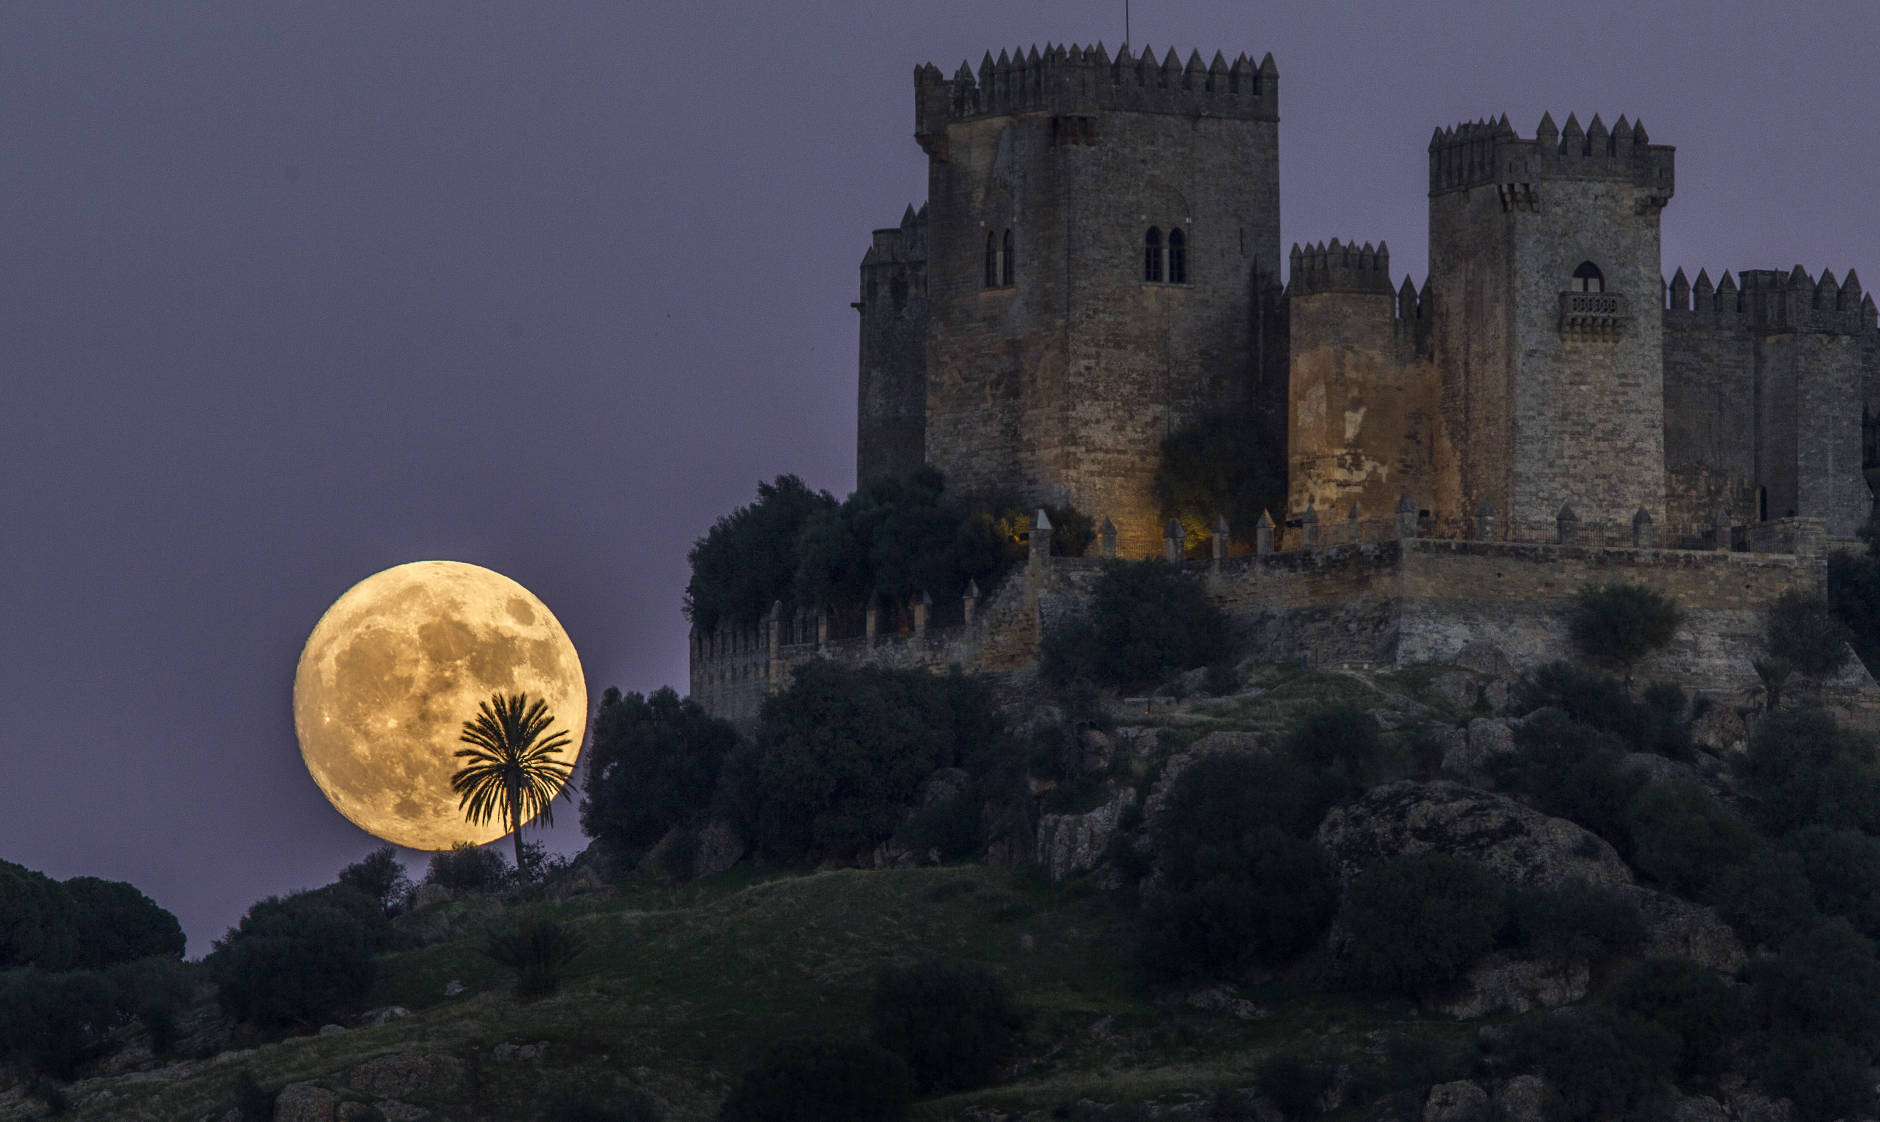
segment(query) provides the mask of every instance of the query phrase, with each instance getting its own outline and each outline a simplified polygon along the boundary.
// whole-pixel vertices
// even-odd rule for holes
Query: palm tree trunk
[[[530,879],[524,864],[522,844],[520,834],[521,828],[518,785],[512,782],[509,787],[509,807],[515,851],[515,857],[519,883],[525,883]]]

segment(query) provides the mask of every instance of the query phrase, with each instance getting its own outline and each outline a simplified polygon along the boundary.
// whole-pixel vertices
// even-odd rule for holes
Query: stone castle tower
[[[1641,123],[1545,119],[1524,139],[1503,118],[1438,130],[1429,145],[1429,278],[1392,285],[1387,246],[1336,242],[1291,249],[1289,286],[1280,294],[1276,68],[1271,60],[1107,56],[1100,46],[1003,55],[947,79],[931,64],[915,70],[916,137],[929,159],[929,201],[876,235],[862,266],[858,479],[935,464],[961,492],[1072,504],[1116,524],[1121,556],[1159,554],[1162,521],[1150,491],[1163,437],[1194,418],[1236,410],[1262,439],[1287,445],[1290,521],[1315,510],[1388,517],[1410,499],[1432,533],[1551,541],[1562,513],[1612,536],[1640,521],[1666,543],[1792,515],[1821,519],[1831,537],[1849,538],[1873,506],[1862,468],[1880,454],[1880,316],[1854,276],[1754,270],[1721,281],[1662,280],[1659,217],[1675,188],[1674,149],[1651,142]]]
[[[1161,520],[1150,490],[1162,438],[1189,421],[1221,411],[1240,411],[1278,440],[1285,350],[1279,284],[1278,85],[1275,65],[1247,59],[1107,56],[1103,48],[1055,47],[984,60],[976,75],[963,65],[950,80],[931,64],[915,70],[916,138],[929,159],[929,200],[895,229],[878,231],[862,267],[859,479],[904,472],[924,459],[964,493],[1070,503],[1118,527],[1119,551],[1138,556],[1159,548]]]

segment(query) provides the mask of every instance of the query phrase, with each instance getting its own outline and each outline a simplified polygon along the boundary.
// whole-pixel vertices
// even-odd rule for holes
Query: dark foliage
[[[1321,706],[1309,711],[1290,732],[1285,741],[1286,751],[1296,760],[1335,779],[1348,791],[1356,791],[1376,780],[1375,770],[1383,747],[1380,727],[1371,715],[1353,704],[1341,703]]]
[[[0,970],[31,966],[46,970],[65,970],[75,965],[79,955],[76,908],[70,895],[55,881],[38,872],[0,860]]]
[[[1490,872],[1472,861],[1433,851],[1401,856],[1374,866],[1353,880],[1347,892],[1345,919],[1350,936],[1349,961],[1355,983],[1377,992],[1416,996],[1453,983],[1480,956],[1494,947],[1508,914],[1504,885]]]
[[[432,854],[427,867],[425,883],[437,885],[457,894],[490,894],[502,892],[511,884],[514,874],[500,852],[468,843],[458,843],[450,850]]]
[[[0,973],[0,1059],[20,1063],[40,1075],[70,1081],[83,1064],[107,1051],[109,1033],[118,1015],[117,994],[110,982],[97,971],[50,972],[29,968]]]
[[[1514,935],[1516,943],[1532,953],[1574,957],[1597,963],[1606,956],[1631,951],[1644,941],[1645,929],[1637,907],[1625,895],[1576,877],[1549,887],[1527,887],[1512,896]]]
[[[1000,1067],[1012,1059],[1025,1023],[1005,982],[980,968],[937,960],[882,971],[869,1007],[869,1036],[876,1043],[901,1057],[907,1063],[919,1092],[924,1095],[977,1088],[994,1081]]]
[[[233,1088],[236,1108],[244,1122],[269,1122],[273,1119],[275,1103],[279,1092],[265,1090],[250,1072],[243,1072],[238,1075]]]
[[[378,902],[387,915],[396,914],[412,887],[402,864],[398,859],[394,847],[387,845],[375,850],[364,858],[342,869],[337,878],[338,883],[351,887]]]
[[[1081,678],[1120,688],[1141,688],[1155,685],[1172,672],[1203,667],[1229,658],[1231,650],[1227,618],[1208,600],[1201,586],[1164,561],[1108,563],[1092,589],[1089,619],[1080,626],[1060,627],[1049,636],[1042,654],[1042,671],[1048,679],[1061,684]]]
[[[1868,833],[1880,833],[1880,771],[1874,767],[1874,746],[1871,737],[1837,725],[1829,712],[1808,708],[1772,713],[1756,727],[1738,771],[1758,800],[1760,824],[1769,834],[1778,836],[1812,825],[1861,830]]]
[[[341,885],[328,889],[261,901],[252,906],[239,925],[219,941],[205,963],[217,983],[218,1002],[226,1014],[265,1029],[279,1029],[328,1021],[355,1005],[369,990],[373,976],[373,950],[382,937],[384,918],[375,901]],[[375,917],[379,926],[375,928],[368,917]]]
[[[1334,1084],[1337,1072],[1332,1065],[1288,1052],[1275,1052],[1260,1063],[1255,1073],[1255,1084],[1261,1095],[1273,1103],[1287,1119],[1314,1117],[1322,1113],[1319,1105],[1322,1097]]]
[[[1609,998],[1615,1009],[1655,1023],[1678,1037],[1678,1048],[1672,1062],[1674,1071],[1683,1078],[1714,1077],[1724,1069],[1726,1050],[1743,1014],[1732,991],[1714,972],[1687,959],[1650,959],[1640,964],[1615,985]]]
[[[1820,918],[1813,905],[1811,888],[1800,858],[1791,850],[1762,845],[1743,863],[1722,870],[1712,884],[1708,900],[1748,948],[1773,947],[1815,926]]]
[[[1768,1091],[1792,1100],[1803,1122],[1823,1122],[1871,1116],[1875,1105],[1874,1085],[1869,1073],[1868,1052],[1837,1038],[1787,1036],[1774,1039],[1762,1066],[1761,1077]]]
[[[906,1063],[890,1051],[861,1040],[800,1040],[781,1043],[742,1077],[725,1101],[719,1115],[720,1122],[826,1122],[836,1118],[848,1122],[896,1122],[907,1117],[914,1093],[913,1079]]]
[[[97,969],[152,956],[181,959],[187,941],[176,917],[129,884],[90,877],[74,877],[62,883],[73,904],[76,945],[75,966],[87,969]]]
[[[1727,870],[1748,860],[1761,845],[1753,830],[1700,785],[1689,781],[1647,782],[1625,807],[1626,832],[1632,844],[1631,864],[1653,880],[1675,892],[1694,897],[1707,897],[1716,879]]]
[[[1548,1013],[1522,1021],[1518,1026],[1514,1049],[1515,1061],[1520,1067],[1543,1074],[1555,1096],[1561,1117],[1576,1120],[1669,1117],[1666,1103],[1680,1045],[1675,1033],[1645,1018],[1609,1008]]]
[[[178,1021],[187,1012],[194,995],[199,968],[165,956],[153,956],[132,962],[115,964],[107,970],[107,976],[115,991],[117,1004],[121,1012],[138,1020],[148,1031],[152,1053],[159,1056],[168,1055],[176,1046]]]
[[[1874,534],[1871,522],[1861,533],[1869,544],[1865,552],[1836,551],[1830,555],[1828,566],[1828,600],[1835,617],[1846,627],[1855,652],[1870,669],[1880,666],[1880,557],[1873,550],[1880,541]]]
[[[600,1099],[572,1093],[563,1093],[551,1100],[540,1116],[539,1122],[663,1122],[665,1115],[651,1096],[636,1089],[621,1095]]]
[[[1643,586],[1624,584],[1588,585],[1580,589],[1568,614],[1569,637],[1576,650],[1591,663],[1629,674],[1631,667],[1646,655],[1669,644],[1681,622],[1681,613],[1668,598]]]
[[[1542,812],[1575,822],[1611,843],[1622,855],[1631,849],[1624,810],[1643,782],[1642,772],[1626,763],[1620,742],[1612,734],[1571,720],[1556,710],[1542,710],[1530,716],[1514,733],[1516,751],[1493,758],[1488,765],[1500,788],[1529,797]]]
[[[646,697],[609,688],[596,708],[580,812],[583,831],[632,855],[646,851],[673,827],[696,824],[708,811],[725,760],[738,746],[738,734],[729,723],[712,716],[691,699],[681,700],[671,688],[663,688]]]
[[[1685,695],[1676,685],[1655,682],[1638,698],[1620,680],[1564,662],[1553,662],[1539,667],[1522,677],[1516,685],[1513,711],[1524,714],[1544,708],[1557,709],[1574,722],[1612,734],[1628,750],[1662,755],[1674,759],[1690,759],[1692,751],[1688,721],[1684,721]]]
[[[1880,1043],[1880,963],[1874,959],[1874,944],[1841,920],[1827,922],[1787,941],[1777,955],[1751,963],[1749,974],[1761,1013],[1772,1032],[1784,1037],[1834,1037],[1871,1053]]]
[[[765,701],[752,766],[730,781],[749,785],[727,801],[747,806],[758,848],[766,857],[794,863],[850,857],[891,837],[915,801],[922,781],[939,768],[962,767],[981,775],[1009,751],[1009,739],[983,682],[957,675],[844,668],[818,661],[799,668],[789,689]]]
[[[816,514],[836,508],[836,501],[827,491],[813,492],[795,475],[780,475],[771,483],[759,483],[757,501],[718,519],[710,531],[688,553],[692,573],[685,592],[685,612],[696,628],[708,634],[722,623],[743,628],[757,623],[779,599],[788,607],[798,606],[793,587],[799,561],[797,544],[806,523]]]
[[[576,933],[559,923],[544,919],[527,920],[517,929],[492,935],[483,948],[484,955],[516,975],[516,993],[523,998],[539,997],[554,992],[558,985],[561,971],[586,948],[586,944]]]
[[[1233,413],[1210,416],[1186,426],[1164,439],[1153,491],[1165,517],[1179,519],[1189,542],[1198,542],[1212,535],[1215,519],[1225,517],[1236,540],[1252,542],[1262,513],[1285,510],[1286,479],[1283,448],[1261,438],[1261,426],[1250,416]]]
[[[1831,610],[1827,598],[1810,593],[1790,589],[1769,605],[1765,622],[1765,646],[1769,655],[1786,663],[1802,674],[1818,681],[1831,677],[1846,664],[1850,632]]]
[[[1880,839],[1857,831],[1810,825],[1785,839],[1783,843],[1799,857],[1817,910],[1824,916],[1846,919],[1857,931],[1870,938],[1880,937]]]

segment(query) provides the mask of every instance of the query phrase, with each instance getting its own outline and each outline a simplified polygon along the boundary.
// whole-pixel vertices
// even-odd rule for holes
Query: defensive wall
[[[1825,592],[1827,540],[1818,519],[1794,518],[1741,526],[1719,522],[1695,548],[1660,548],[1649,517],[1624,526],[1585,524],[1564,510],[1551,541],[1496,541],[1492,515],[1481,511],[1471,539],[1422,537],[1428,519],[1405,497],[1388,517],[1306,518],[1294,527],[1261,522],[1253,551],[1230,554],[1225,526],[1218,523],[1206,557],[1192,558],[1174,523],[1164,549],[1234,621],[1246,655],[1264,661],[1375,667],[1452,662],[1471,644],[1491,643],[1519,670],[1569,655],[1564,607],[1588,583],[1637,583],[1668,596],[1684,611],[1684,621],[1669,648],[1649,656],[1635,671],[1640,679],[1675,681],[1689,690],[1742,692],[1757,684],[1751,660],[1760,650],[1765,606],[1786,591]],[[975,588],[944,619],[928,598],[913,606],[906,629],[883,631],[879,605],[864,614],[860,634],[839,634],[832,613],[785,613],[780,604],[757,626],[692,636],[691,695],[711,712],[749,727],[766,696],[786,687],[797,666],[821,657],[847,665],[993,673],[1019,682],[1036,671],[1039,646],[1049,633],[1084,615],[1105,557],[1052,557],[1047,526],[1034,531],[1030,558],[983,598]],[[1873,680],[1860,670],[1841,686],[1875,692]],[[1114,532],[1103,535],[1101,553],[1115,556]]]

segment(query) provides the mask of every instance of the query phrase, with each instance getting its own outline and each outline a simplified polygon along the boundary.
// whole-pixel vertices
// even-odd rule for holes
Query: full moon
[[[497,693],[523,693],[545,701],[554,719],[549,731],[567,729],[573,742],[556,756],[572,766],[584,732],[587,700],[583,672],[573,645],[549,609],[522,585],[492,570],[456,561],[423,561],[397,566],[364,579],[339,598],[315,625],[298,661],[293,698],[296,731],[304,762],[318,787],[346,818],[380,839],[413,849],[442,851],[460,842],[484,844],[507,834],[507,823],[497,818],[475,828],[465,819],[449,780],[465,762],[454,758],[463,724]]]

